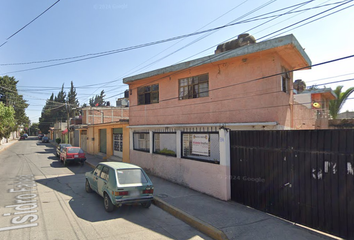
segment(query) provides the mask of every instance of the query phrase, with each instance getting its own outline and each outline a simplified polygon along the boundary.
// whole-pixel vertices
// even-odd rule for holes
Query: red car
[[[64,166],[67,166],[69,162],[70,163],[74,162],[75,163],[80,163],[83,165],[86,160],[86,157],[84,151],[79,147],[67,147],[61,152],[60,156],[60,160],[64,163]]]

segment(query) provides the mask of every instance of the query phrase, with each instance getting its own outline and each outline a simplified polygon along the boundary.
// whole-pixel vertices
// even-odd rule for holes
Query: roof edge
[[[129,83],[151,77],[183,70],[193,67],[201,66],[202,65],[232,58],[246,55],[267,50],[287,45],[293,45],[301,55],[303,59],[307,62],[310,67],[311,61],[310,59],[293,34],[288,35],[256,43],[231,50],[203,57],[189,61],[176,64],[165,67],[147,72],[124,78],[123,79],[123,83],[129,84]]]

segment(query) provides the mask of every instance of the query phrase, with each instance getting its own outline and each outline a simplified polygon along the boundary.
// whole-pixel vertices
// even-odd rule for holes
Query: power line
[[[268,36],[273,35],[273,34],[281,31],[285,29],[296,25],[300,23],[308,20],[318,16],[332,10],[349,3],[350,2],[354,1],[353,0],[349,0],[345,2],[334,7],[321,12],[310,17],[304,19],[300,21],[283,28],[276,31],[270,34],[268,34],[260,38],[260,39],[265,38]],[[319,18],[319,19],[313,20],[316,21],[320,19],[322,18]],[[314,22],[312,21],[308,23]],[[328,16],[330,15],[325,15]],[[342,10],[344,10],[343,8]],[[335,11],[334,13],[336,13]]]
[[[297,8],[309,3],[309,2],[313,2],[312,1],[309,1],[305,2],[291,6],[292,7],[295,7],[293,6],[297,7]],[[271,13],[278,12],[278,11],[290,8],[290,7],[286,7],[288,8],[285,8],[271,12]],[[123,94],[124,92],[117,94],[113,96],[112,97]],[[118,80],[114,80],[109,82],[108,83],[119,81]],[[101,86],[104,84],[93,84],[96,85],[101,85]],[[284,14],[288,14],[289,12],[285,13],[281,14],[283,15]],[[268,14],[262,14],[264,15],[260,15],[263,16]],[[316,8],[320,7],[318,6],[316,7],[315,8]],[[324,6],[323,4],[322,8]],[[309,8],[312,9],[313,9],[313,8]],[[325,6],[327,6],[326,4]],[[87,86],[89,86],[88,84]],[[78,86],[77,88],[79,88]],[[118,88],[120,88],[119,86]],[[111,98],[110,96],[109,98]]]
[[[17,31],[7,38],[5,42],[2,44],[0,46],[1,47],[5,44],[6,44],[8,40],[17,34],[29,25],[36,20],[50,9],[57,4],[60,0],[58,0],[54,3],[40,14],[32,20]]]
[[[318,79],[316,80],[306,81],[306,83],[319,81],[324,80],[325,80],[338,77],[346,76],[354,74],[354,71],[353,73],[343,74],[335,76],[324,78]]]
[[[158,62],[167,57],[191,45],[218,31],[219,30],[217,30],[206,34],[188,44],[161,58],[139,69],[132,72],[131,71],[122,75],[128,75],[152,65],[157,62]],[[266,3],[258,7],[228,23],[225,25],[231,24],[236,21],[244,18],[244,17],[249,15],[267,6],[276,1],[277,0],[271,0]],[[221,17],[235,9],[240,6],[244,3],[248,1],[249,0],[246,0],[232,9],[205,25],[201,28],[196,31],[195,32],[195,33],[202,29],[206,26],[215,21]],[[160,54],[180,42],[184,40],[186,38],[183,38],[183,39],[164,50],[156,55],[155,56],[159,55]],[[96,89],[96,90],[97,91],[99,88]],[[151,59],[154,57],[150,58]]]
[[[183,38],[169,47],[160,52],[154,56],[147,60],[143,63],[136,67],[124,74],[123,73],[123,77],[125,75],[131,74],[135,72],[145,68],[148,66],[152,65],[154,63],[150,63],[149,65],[142,67],[144,68],[140,68],[137,70],[132,72],[132,70],[136,69],[137,68],[146,62],[147,62],[157,56],[169,49],[176,45],[186,39],[184,38]],[[194,33],[199,31],[205,27],[209,25],[222,17],[234,10],[249,0],[246,0],[231,9],[225,13],[208,23],[194,32]],[[100,88],[97,88],[92,94],[98,90]],[[115,88],[113,89],[116,89],[121,88],[119,87]],[[273,2],[274,2],[274,0],[270,1]],[[106,85],[102,85],[102,87],[104,86]],[[156,61],[160,61],[160,58],[159,60]],[[230,23],[232,23],[231,21]],[[109,92],[108,90],[107,92]]]
[[[263,91],[272,90],[275,88],[271,88],[263,89],[255,91],[243,92],[243,95],[247,95],[246,96],[239,96],[222,99],[216,100],[205,101],[197,103],[189,104],[190,103],[185,104],[181,104],[172,106],[160,107],[157,110],[173,108],[179,107],[183,107],[201,105],[205,105],[209,103],[222,102],[233,100],[242,99],[252,98],[265,95],[280,93],[282,92],[281,90],[277,90],[268,92],[262,92],[261,94],[257,94],[249,95],[252,93],[257,93]],[[341,80],[341,81],[326,83],[328,84],[340,82],[354,81],[354,79],[347,79],[345,80]],[[158,103],[172,100],[179,99],[179,97],[173,97],[175,98],[164,99]],[[141,111],[145,112],[144,111],[146,110],[132,110],[136,112]],[[214,89],[207,92],[210,92],[216,90],[220,90],[221,88],[217,89]],[[142,105],[137,105],[133,106],[129,106],[131,107],[135,107],[140,106]],[[291,92],[294,89],[290,89]],[[323,84],[321,85],[325,85],[327,84]]]
[[[245,84],[251,83],[269,78],[281,75],[285,73],[286,72],[279,72],[281,73],[277,73],[261,77],[252,79],[246,81],[240,82],[217,88],[212,89],[207,91],[209,92],[215,91],[227,88]],[[354,55],[350,55],[348,56],[343,57],[335,59],[334,59],[319,63],[308,66],[303,67],[292,70],[286,71],[288,72],[292,72],[301,70],[312,67],[315,67],[331,63],[347,59],[352,58],[354,57]],[[178,97],[175,97],[161,100],[159,103],[162,102],[179,99],[179,95]],[[162,77],[158,79],[154,80],[154,82],[161,79],[170,77],[170,76],[174,74],[170,74],[170,75]],[[130,105],[130,108],[138,107],[142,105]],[[181,72],[185,70],[182,70],[178,72]]]
[[[218,30],[246,22],[244,21],[237,22],[228,24],[214,28],[201,31],[174,37],[163,40],[137,45],[129,47],[112,50],[103,52],[86,54],[78,56],[64,58],[30,62],[24,63],[18,63],[0,64],[0,66],[11,65],[19,65],[39,63],[44,63],[56,61],[63,61],[73,59],[77,59],[75,60],[69,61],[61,63],[54,64],[38,67],[20,70],[2,73],[2,75],[10,73],[14,73],[19,72],[34,70],[45,68],[62,65],[77,62],[100,57],[123,52],[154,45],[171,41],[177,40],[183,38],[189,37],[200,34]],[[259,20],[254,16],[254,21]],[[301,5],[297,4],[290,7]],[[302,4],[309,2],[307,1]],[[291,13],[293,12],[289,12],[289,14]],[[352,1],[354,0],[349,0]],[[285,8],[281,9],[282,10]]]

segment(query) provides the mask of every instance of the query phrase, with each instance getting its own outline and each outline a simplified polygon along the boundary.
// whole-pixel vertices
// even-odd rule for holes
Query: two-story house
[[[239,44],[234,49],[233,42],[217,48],[215,54],[129,77],[123,79],[123,82],[129,85],[129,96],[130,106],[129,110],[130,148],[130,162],[139,165],[151,173],[197,190],[225,200],[230,199],[230,153],[229,130],[259,130],[292,129],[300,123],[302,112],[312,111],[306,108],[298,109],[294,101],[292,85],[293,79],[293,70],[310,68],[311,61],[293,35],[288,35],[259,43],[242,42],[242,37],[237,40]]]
[[[103,159],[108,159],[120,161],[129,162],[129,130],[127,127],[129,124],[129,107],[124,105],[117,107],[110,106],[94,107],[86,107],[81,109],[82,117],[82,124],[78,130],[80,131],[80,136],[79,143],[81,148],[88,153],[96,155],[101,155]]]

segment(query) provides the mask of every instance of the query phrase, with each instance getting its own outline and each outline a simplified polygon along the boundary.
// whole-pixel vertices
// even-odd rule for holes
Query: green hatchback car
[[[104,198],[104,207],[107,212],[112,212],[115,206],[119,207],[125,204],[131,204],[140,203],[144,208],[149,208],[153,199],[153,193],[154,189],[153,184],[143,169],[138,166],[131,164],[119,162],[102,162],[97,165],[95,169],[90,172],[85,173],[86,182],[85,185],[85,190],[89,193],[95,191]]]

